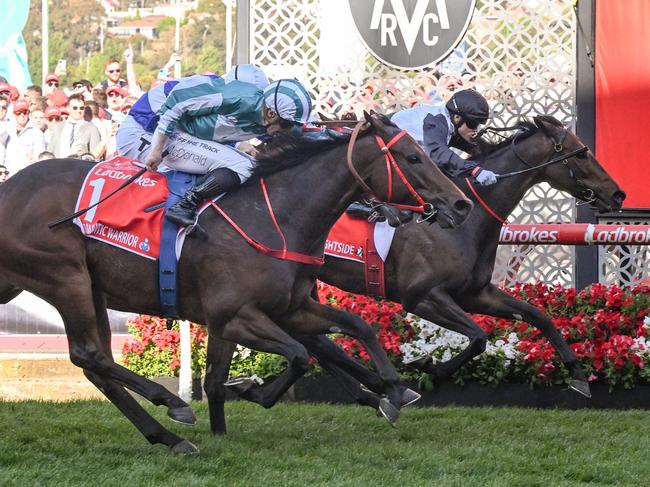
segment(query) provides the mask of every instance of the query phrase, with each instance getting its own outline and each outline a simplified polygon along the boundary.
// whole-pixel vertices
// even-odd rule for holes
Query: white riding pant
[[[161,171],[173,169],[194,174],[204,174],[218,168],[229,168],[238,174],[242,183],[249,178],[255,163],[250,156],[230,146],[213,141],[204,140],[176,130],[168,139],[165,145],[163,154],[166,154],[159,169]],[[127,116],[118,131],[116,137],[118,153],[123,156],[143,162],[151,151],[153,134],[146,131],[131,117]]]

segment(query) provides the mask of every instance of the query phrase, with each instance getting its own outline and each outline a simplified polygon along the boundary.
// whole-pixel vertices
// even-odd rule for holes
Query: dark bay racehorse
[[[52,304],[63,317],[72,361],[113,402],[150,442],[168,445],[174,452],[191,453],[198,451],[194,445],[164,428],[135,401],[125,388],[136,392],[156,405],[165,405],[172,420],[193,425],[196,417],[186,403],[159,385],[113,362],[106,308],[160,315],[156,263],[120,249],[84,237],[72,223],[49,230],[47,225],[72,211],[82,183],[90,167],[85,162],[67,159],[45,161],[23,169],[0,187],[0,302],[6,303],[25,289]],[[227,339],[254,349],[285,355],[289,364],[285,372],[274,382],[260,389],[265,401],[271,405],[308,367],[308,352],[288,334],[320,334],[337,330],[361,340],[368,348],[382,382],[377,387],[388,395],[391,418],[396,419],[401,397],[398,374],[379,345],[370,327],[358,317],[321,305],[310,296],[319,267],[269,257],[252,248],[224,219],[208,208],[199,221],[209,236],[207,240],[187,239],[179,265],[180,316],[208,327],[211,339]],[[237,192],[220,199],[220,206],[256,240],[277,248],[282,243],[265,203],[259,178],[264,177],[279,227],[283,229],[288,250],[315,256],[322,255],[328,231],[343,211],[361,192],[360,185],[344,162],[347,144],[337,141],[320,141],[277,152],[280,159],[266,157],[251,180]],[[453,184],[442,175],[410,137],[396,138],[401,132],[383,116],[366,116],[367,128],[352,150],[352,161],[362,180],[381,198],[388,195],[386,160],[392,154],[406,179],[423,199],[444,215],[444,223],[450,227],[460,224],[468,215],[472,205]],[[396,175],[391,190],[395,202],[413,203],[413,194]],[[380,150],[384,142],[392,146],[389,152]]]
[[[550,342],[571,374],[571,387],[585,396],[590,396],[589,386],[578,359],[546,315],[530,304],[516,299],[497,288],[491,281],[502,223],[476,200],[463,177],[454,181],[474,200],[475,207],[465,225],[451,230],[442,230],[436,225],[407,224],[397,229],[385,266],[386,299],[402,303],[405,310],[468,337],[471,341],[465,350],[444,363],[434,365],[427,356],[414,365],[440,379],[449,376],[461,366],[485,350],[487,336],[466,313],[477,313],[509,319],[520,319],[538,328]],[[496,185],[475,189],[494,214],[507,217],[531,187],[543,181],[582,200],[587,200],[601,210],[612,211],[620,208],[626,195],[603,169],[590,151],[586,151],[569,158],[563,156],[585,146],[582,142],[553,117],[543,116],[535,118],[535,123],[520,123],[520,132],[502,143],[486,148],[489,153],[481,165],[499,174],[523,171],[519,174],[500,179]],[[337,346],[322,338],[303,337],[302,341],[325,369],[344,379],[344,386],[362,403],[377,406],[377,400],[361,389],[346,374],[360,374],[357,378],[366,385],[373,382],[362,369],[354,367]],[[363,264],[328,256],[318,278],[351,293],[365,294],[366,288]],[[221,377],[209,379],[216,382],[225,380],[230,360],[227,356],[209,363],[211,372]],[[213,432],[225,433],[224,418],[213,418]],[[220,409],[221,395],[208,395],[211,411]],[[557,162],[545,166],[550,159]]]
[[[494,186],[473,188],[486,205],[478,201],[464,178],[455,179],[456,184],[475,202],[475,209],[462,227],[443,233],[437,226],[406,225],[397,229],[385,269],[387,299],[402,303],[407,311],[468,337],[470,341],[466,349],[445,363],[434,365],[428,357],[414,364],[438,380],[449,376],[470,360],[485,350],[487,336],[466,313],[477,313],[501,318],[522,320],[538,328],[558,353],[571,375],[570,387],[590,397],[589,387],[578,359],[546,315],[533,306],[510,296],[491,283],[502,222],[498,218],[505,218],[512,212],[528,190],[535,185],[544,182],[579,199],[588,201],[603,211],[619,210],[626,195],[589,151],[544,167],[550,159],[561,159],[562,152],[569,153],[585,145],[552,116],[535,117],[535,125],[523,123],[519,134],[487,150],[489,154],[481,165],[499,174],[535,168],[520,174],[501,179]],[[350,292],[365,294],[365,285],[363,265],[328,256],[319,276],[323,281]]]

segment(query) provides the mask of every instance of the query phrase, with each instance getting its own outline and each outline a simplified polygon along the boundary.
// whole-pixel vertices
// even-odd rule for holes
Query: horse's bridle
[[[367,194],[371,200],[371,204],[389,204],[397,208],[413,211],[425,215],[419,220],[424,221],[434,217],[437,211],[430,203],[426,203],[409,182],[404,174],[396,162],[394,157],[389,149],[405,136],[409,133],[403,130],[398,133],[387,143],[379,136],[375,134],[375,139],[381,151],[384,155],[386,161],[388,192],[388,201],[383,202],[376,196],[374,192],[363,179],[355,168],[352,159],[353,150],[362,127],[366,122],[360,121],[355,126],[350,139],[347,152],[347,164],[351,173],[359,185]],[[411,195],[419,204],[419,206],[397,204],[391,203],[392,195],[392,191],[393,171],[395,171],[406,187]]]
[[[511,143],[513,154],[528,168],[521,170],[497,175],[497,179],[502,179],[543,169],[547,167],[561,162],[568,169],[570,177],[582,188],[582,195],[578,198],[583,201],[577,203],[577,205],[592,203],[597,199],[592,189],[588,188],[569,165],[569,159],[586,152],[590,149],[585,145],[568,153],[559,155],[558,157],[552,158],[553,154],[561,153],[564,149],[563,144],[568,132],[563,126],[559,139],[553,140],[553,149],[547,158],[547,162],[536,166],[529,163],[517,152],[516,147],[517,140],[522,133],[521,127],[505,127],[503,128],[489,128],[485,130],[495,133],[506,131],[517,129],[519,131],[513,138]]]

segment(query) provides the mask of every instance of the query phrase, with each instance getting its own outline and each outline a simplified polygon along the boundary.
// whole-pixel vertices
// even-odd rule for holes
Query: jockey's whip
[[[142,167],[138,172],[133,175],[112,192],[103,198],[92,205],[84,209],[78,211],[70,215],[56,221],[49,223],[48,226],[51,229],[59,225],[74,219],[82,215],[114,195],[121,190],[133,182],[141,176],[147,171],[147,167]]]

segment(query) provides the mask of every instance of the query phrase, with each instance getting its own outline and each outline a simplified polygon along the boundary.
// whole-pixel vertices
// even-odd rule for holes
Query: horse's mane
[[[274,136],[271,142],[264,144],[261,150],[256,157],[256,166],[251,176],[251,179],[265,177],[288,168],[296,166],[302,163],[313,156],[327,151],[334,147],[345,144],[349,141],[349,137],[344,137],[333,139],[316,139],[297,134],[289,133],[282,133]]]
[[[332,138],[314,138],[295,133],[289,132],[274,135],[271,142],[265,144],[257,155],[255,168],[250,179],[256,179],[267,176],[298,165],[317,154],[321,154],[335,147],[349,143],[350,135],[339,133],[332,133]],[[384,126],[399,128],[383,114],[373,113],[373,117],[377,117]],[[359,140],[370,133],[370,126],[368,125],[359,132]]]
[[[492,143],[483,137],[479,138],[477,143],[481,154],[486,157],[501,149],[510,145],[515,137],[519,140],[523,140],[531,136],[537,132],[540,128],[534,123],[527,120],[521,120],[513,128],[514,133],[506,138],[500,140],[496,143]],[[538,119],[556,126],[563,127],[562,123],[553,117],[548,115],[541,115],[536,117]]]

